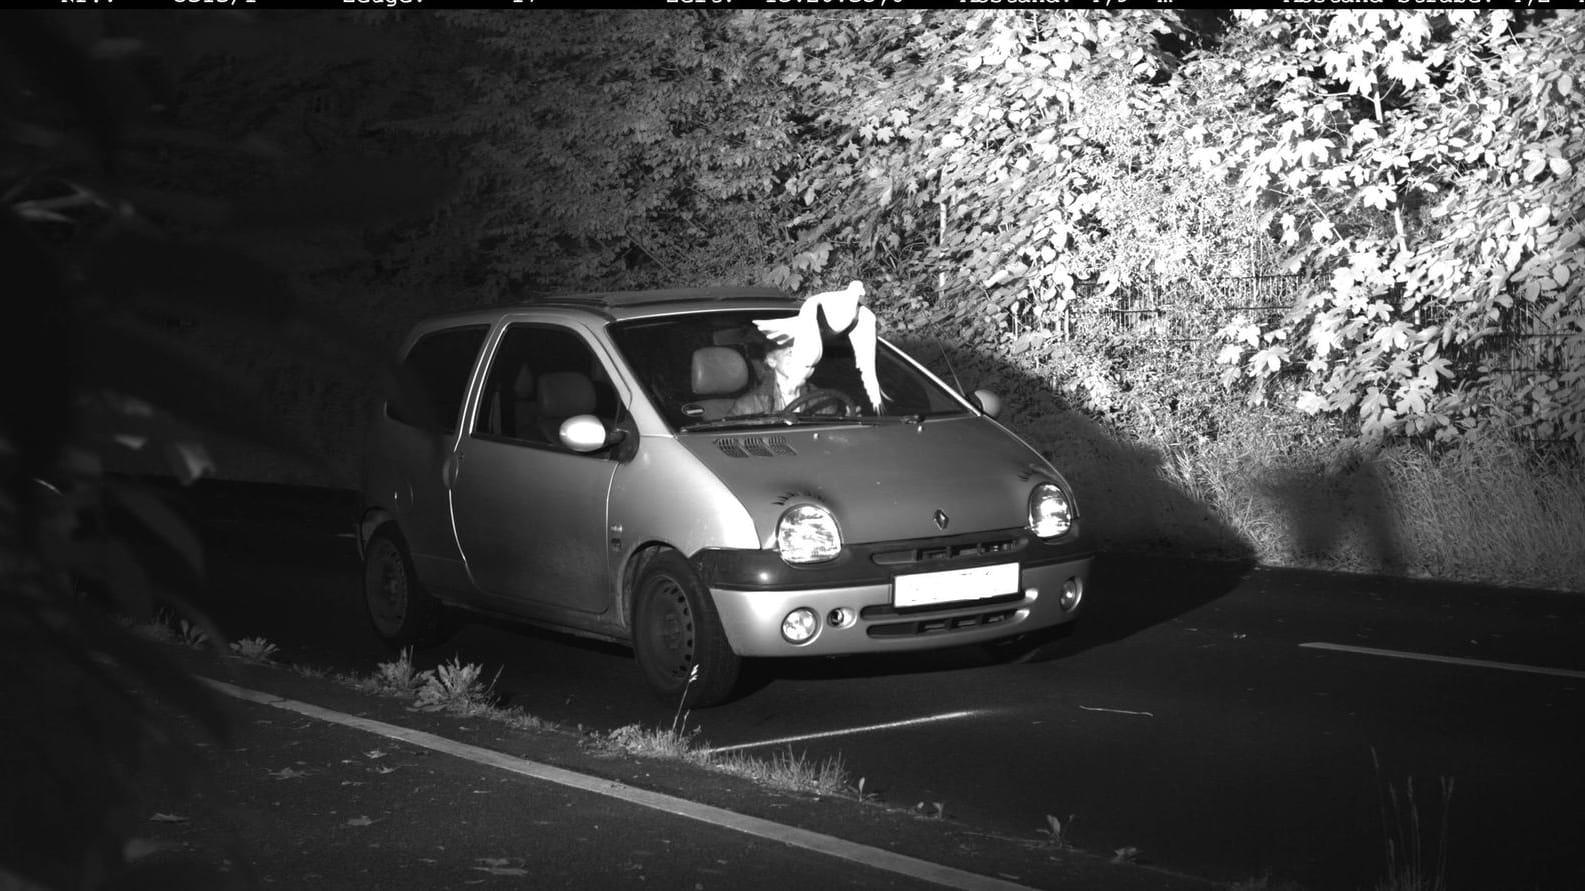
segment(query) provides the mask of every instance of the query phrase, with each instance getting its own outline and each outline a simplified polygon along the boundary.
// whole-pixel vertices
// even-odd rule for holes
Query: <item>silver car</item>
[[[1009,641],[1073,621],[1083,595],[1092,556],[1070,487],[1051,463],[992,418],[996,398],[984,390],[965,397],[883,338],[872,347],[880,410],[870,402],[851,340],[829,329],[802,396],[786,405],[753,404],[752,393],[765,391],[773,345],[759,323],[795,316],[799,301],[762,289],[696,289],[579,295],[447,315],[417,324],[402,346],[402,366],[421,398],[388,402],[372,418],[366,446],[358,540],[364,563],[364,597],[374,630],[397,647],[437,642],[455,611],[484,613],[629,645],[650,688],[673,702],[710,706],[734,695],[745,659],[883,653]]]

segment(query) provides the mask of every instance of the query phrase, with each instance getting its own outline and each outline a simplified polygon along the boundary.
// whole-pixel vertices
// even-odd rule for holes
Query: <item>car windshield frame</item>
[[[814,404],[794,415],[781,410],[727,416],[728,405],[744,394],[770,386],[763,356],[770,342],[752,323],[756,320],[784,319],[797,314],[797,308],[733,308],[710,309],[613,321],[606,326],[612,343],[641,391],[673,433],[710,432],[794,425],[868,425],[923,422],[930,419],[971,415],[975,411],[966,400],[923,369],[923,365],[881,337],[876,344],[876,369],[883,393],[882,411],[877,413],[867,400],[848,336],[822,327],[822,354],[803,392],[836,389],[849,396],[857,405],[856,415],[838,403]],[[692,388],[694,352],[704,347],[725,347],[739,352],[747,368],[746,386],[726,392],[695,393]]]

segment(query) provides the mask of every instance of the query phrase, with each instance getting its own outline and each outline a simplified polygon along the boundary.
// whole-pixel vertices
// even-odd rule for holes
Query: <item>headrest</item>
[[[537,393],[534,374],[529,365],[525,364],[519,368],[512,385],[511,393],[514,400],[519,401],[526,401],[535,399]]]
[[[543,416],[562,418],[595,412],[596,403],[594,387],[589,378],[581,372],[559,371],[541,374],[538,384],[538,395],[539,409]]]
[[[734,348],[723,346],[707,346],[695,350],[692,357],[691,386],[693,393],[698,396],[718,396],[738,393],[748,384],[748,367],[743,355]]]

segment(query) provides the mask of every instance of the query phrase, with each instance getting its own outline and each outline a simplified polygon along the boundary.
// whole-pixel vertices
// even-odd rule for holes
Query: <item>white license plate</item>
[[[894,606],[900,608],[952,602],[982,600],[1017,593],[1020,582],[1020,566],[1015,562],[963,569],[896,576],[894,583]]]

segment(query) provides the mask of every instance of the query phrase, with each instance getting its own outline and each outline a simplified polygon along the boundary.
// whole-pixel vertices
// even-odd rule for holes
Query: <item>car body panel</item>
[[[509,602],[524,599],[588,613],[607,611],[610,563],[607,554],[607,496],[619,465],[614,461],[469,437],[458,451],[459,464],[451,494],[451,509],[457,540],[471,580],[481,594],[492,600]]]
[[[777,522],[787,506],[810,499],[832,510],[846,542],[866,542],[922,537],[960,530],[993,529],[1019,525],[1027,521],[1027,497],[1035,483],[1060,479],[1041,457],[988,418],[966,415],[928,420],[918,424],[838,425],[823,428],[787,427],[680,436],[683,445],[731,489],[754,518],[762,548],[774,546]]]

